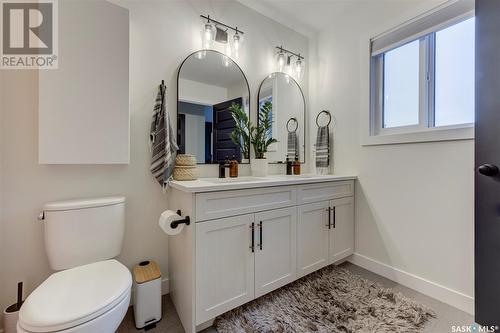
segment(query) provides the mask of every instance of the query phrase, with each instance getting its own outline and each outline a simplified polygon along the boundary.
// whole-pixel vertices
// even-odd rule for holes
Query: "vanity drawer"
[[[297,197],[298,205],[303,204],[333,199],[344,197],[353,196],[354,194],[354,181],[351,180],[347,181],[329,182],[325,183],[313,184],[302,185],[298,186]]]
[[[285,207],[293,206],[297,204],[297,194],[295,186],[282,186],[278,187],[264,188],[255,189],[213,192],[196,194],[196,222],[224,217],[232,216]]]

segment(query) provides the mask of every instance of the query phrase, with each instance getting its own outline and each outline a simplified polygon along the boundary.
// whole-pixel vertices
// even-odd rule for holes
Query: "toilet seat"
[[[130,272],[124,265],[113,259],[73,268],[55,273],[46,280],[27,298],[20,311],[19,318],[19,326],[29,332],[47,332],[62,331],[88,322],[108,312],[123,303],[125,299],[129,299],[132,281]]]

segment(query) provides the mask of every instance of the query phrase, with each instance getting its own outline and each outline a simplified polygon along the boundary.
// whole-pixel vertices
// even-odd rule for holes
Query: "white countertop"
[[[170,182],[170,186],[181,191],[193,193],[218,191],[244,189],[267,187],[317,183],[330,181],[353,180],[357,178],[355,175],[311,175],[305,174],[303,175],[270,175],[266,177],[261,177],[243,176],[236,178],[199,178],[198,180],[190,181],[174,181]]]

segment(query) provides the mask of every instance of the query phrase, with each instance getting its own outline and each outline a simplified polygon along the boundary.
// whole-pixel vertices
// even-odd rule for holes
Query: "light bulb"
[[[296,76],[299,80],[300,79],[303,77],[304,71],[304,67],[305,65],[300,56],[299,56],[297,61],[296,62],[295,70]]]
[[[228,57],[231,57],[232,55],[232,48],[230,42],[229,44],[229,40],[226,44],[225,48],[225,52]]]
[[[277,56],[277,71],[279,72],[283,72],[285,64],[285,56],[283,52],[283,51],[280,50]]]
[[[211,23],[207,22],[204,26],[203,37],[203,48],[206,49],[211,49],[213,46],[215,31],[214,27]]]

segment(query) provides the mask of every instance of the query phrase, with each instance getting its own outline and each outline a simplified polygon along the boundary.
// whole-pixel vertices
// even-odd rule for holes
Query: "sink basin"
[[[254,177],[248,176],[244,177],[230,178],[215,178],[205,179],[205,181],[216,184],[233,183],[243,183],[267,180],[264,178]]]

